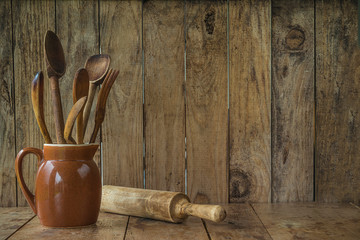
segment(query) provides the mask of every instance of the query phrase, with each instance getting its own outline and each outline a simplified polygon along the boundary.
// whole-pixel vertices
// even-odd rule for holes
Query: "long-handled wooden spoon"
[[[71,109],[66,122],[64,132],[64,137],[67,143],[75,143],[71,136],[72,130],[76,119],[80,112],[83,110],[87,97],[85,96],[80,99],[73,105],[72,109]]]
[[[105,117],[105,112],[106,102],[111,88],[113,84],[119,73],[118,69],[114,71],[113,72],[111,68],[108,73],[100,90],[96,107],[95,120],[95,124],[93,132],[91,136],[90,143],[94,143],[99,129]]]
[[[42,71],[41,71],[36,74],[36,75],[32,82],[31,87],[31,93],[33,109],[35,114],[35,116],[41,132],[45,140],[45,143],[52,143],[52,141],[49,133],[46,126],[44,117],[43,100],[43,87],[44,83],[43,79],[44,79]]]
[[[99,86],[103,81],[108,71],[110,64],[110,56],[105,54],[98,54],[100,55],[95,55],[88,58],[85,64],[85,67],[88,72],[89,76],[90,86],[89,85],[88,99],[84,109],[83,115],[83,119],[84,133],[85,134],[88,121],[91,110],[92,104],[96,90],[97,86]]]
[[[47,72],[50,79],[50,85],[52,100],[55,124],[56,131],[57,143],[66,143],[63,135],[64,127],[64,121],[61,100],[59,85],[59,78],[64,75],[66,67],[65,59],[63,49],[61,43],[59,39],[55,33],[51,31],[47,31],[45,38],[45,57],[47,65]]]
[[[89,76],[87,71],[85,68],[81,68],[76,72],[73,84],[73,102],[74,104],[81,98],[88,95],[89,83]],[[83,124],[83,111],[81,110],[78,115],[76,120],[77,128],[76,137],[77,135],[77,143],[79,144],[83,144],[84,132],[83,134],[84,129]]]

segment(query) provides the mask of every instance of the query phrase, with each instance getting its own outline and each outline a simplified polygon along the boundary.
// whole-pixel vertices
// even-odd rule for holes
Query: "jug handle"
[[[22,191],[27,201],[34,212],[36,215],[37,213],[35,205],[35,198],[34,194],[32,194],[25,183],[23,176],[22,167],[22,165],[23,159],[26,155],[31,153],[36,155],[38,159],[38,167],[43,158],[43,151],[39,149],[30,147],[28,148],[21,149],[17,156],[15,162],[15,167],[16,175]]]

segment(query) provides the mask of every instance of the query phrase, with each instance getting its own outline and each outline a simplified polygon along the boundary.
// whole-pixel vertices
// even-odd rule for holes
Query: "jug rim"
[[[44,156],[44,160],[78,160],[80,159],[85,160],[89,159],[87,160],[93,159],[94,156],[99,147],[99,144],[96,144],[93,143],[89,144],[44,144],[44,148],[43,150]]]
[[[91,146],[100,145],[97,143],[93,143],[77,144],[51,144],[45,143],[44,146],[60,147],[76,147]]]

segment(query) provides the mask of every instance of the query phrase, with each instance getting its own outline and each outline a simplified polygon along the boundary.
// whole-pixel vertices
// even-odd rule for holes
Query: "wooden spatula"
[[[43,91],[44,79],[42,71],[41,71],[36,74],[36,75],[32,82],[31,87],[31,92],[32,102],[33,108],[35,115],[37,121],[41,132],[45,140],[45,143],[51,144],[52,142],[51,138],[46,126],[44,117],[43,100]]]
[[[73,101],[74,105],[79,99],[88,95],[89,87],[89,76],[87,70],[84,68],[80,68],[76,73],[74,78],[73,87]],[[76,131],[77,141],[78,144],[83,144],[84,133],[83,116],[83,108],[79,113],[76,121],[77,127]]]
[[[69,143],[76,144],[76,143],[71,136],[72,130],[76,119],[80,112],[83,110],[87,97],[85,96],[80,99],[73,105],[72,109],[71,109],[66,122],[64,130],[64,137],[67,143]]]

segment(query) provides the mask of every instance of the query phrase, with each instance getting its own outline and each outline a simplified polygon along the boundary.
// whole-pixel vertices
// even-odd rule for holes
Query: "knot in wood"
[[[205,16],[204,23],[205,21],[206,29],[207,33],[211,35],[212,33],[213,35],[215,24],[215,12],[214,10],[210,10]]]
[[[252,189],[252,186],[250,178],[251,178],[250,174],[242,170],[238,169],[235,169],[230,171],[230,177],[231,181],[230,182],[230,201],[233,202],[242,202],[246,201],[249,197]]]
[[[305,40],[305,34],[303,30],[299,27],[295,27],[291,29],[286,36],[285,40],[286,46],[288,49],[295,50],[299,50],[302,46]]]

